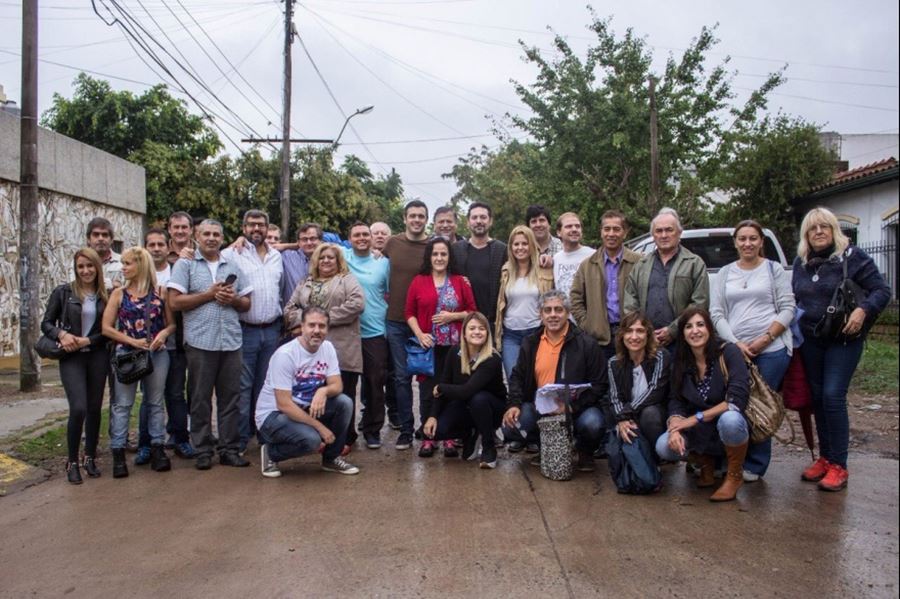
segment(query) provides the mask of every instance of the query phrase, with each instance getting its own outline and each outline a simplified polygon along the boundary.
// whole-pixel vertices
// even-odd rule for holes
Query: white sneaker
[[[751,472],[747,470],[743,470],[743,478],[744,482],[752,483],[750,482],[756,482],[760,480],[761,476],[755,473]]]
[[[260,447],[260,454],[261,472],[264,477],[273,478],[281,477],[282,473],[278,467],[277,463],[273,461],[269,458],[267,444],[262,444]]]

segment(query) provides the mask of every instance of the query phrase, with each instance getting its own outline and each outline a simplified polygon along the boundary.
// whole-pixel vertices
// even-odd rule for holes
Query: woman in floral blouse
[[[138,382],[127,384],[115,381],[115,392],[111,408],[110,431],[114,478],[128,477],[128,471],[124,455],[131,411],[139,382],[143,385],[143,401],[150,405],[149,430],[151,438],[151,468],[155,471],[168,471],[171,466],[164,449],[165,429],[164,392],[169,363],[166,340],[175,330],[176,326],[170,307],[156,291],[155,269],[150,254],[144,248],[132,247],[123,252],[121,256],[124,285],[114,290],[103,314],[103,334],[115,343],[115,354],[138,350],[149,350],[154,370]]]
[[[407,322],[422,348],[434,348],[434,375],[420,379],[420,423],[424,422],[431,413],[431,404],[433,400],[433,387],[441,377],[441,371],[451,347],[460,343],[462,322],[469,313],[476,310],[473,292],[468,281],[452,269],[452,251],[450,243],[442,238],[434,238],[426,246],[422,268],[411,283],[407,293],[405,312]],[[435,442],[427,439],[422,442],[419,452],[420,457],[431,457],[435,450]],[[444,456],[453,457],[459,455],[453,440],[443,441]]]

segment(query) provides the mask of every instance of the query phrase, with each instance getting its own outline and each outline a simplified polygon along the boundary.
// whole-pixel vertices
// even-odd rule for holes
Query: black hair
[[[525,224],[528,225],[532,219],[537,218],[540,216],[544,216],[547,220],[548,224],[553,222],[550,211],[545,207],[541,205],[531,205],[526,209],[525,216]]]
[[[169,235],[165,229],[159,227],[155,227],[149,229],[144,236],[144,246],[148,245],[147,244],[147,240],[150,235],[162,235],[168,244],[169,239]]]
[[[449,241],[442,237],[433,237],[428,242],[425,249],[422,266],[418,274],[427,275],[432,274],[431,256],[435,245],[440,244],[444,244],[448,250],[448,268],[447,272],[450,274],[458,274],[454,268],[453,250],[452,245]]]
[[[403,213],[405,218],[407,216],[408,212],[411,208],[423,208],[425,211],[426,220],[428,219],[429,213],[427,205],[423,201],[419,200],[412,200],[405,205]]]
[[[685,309],[680,315],[677,321],[677,338],[675,342],[674,363],[672,384],[681,386],[684,374],[695,369],[696,361],[692,350],[684,337],[684,329],[688,322],[696,315],[700,315],[703,319],[709,333],[709,338],[704,348],[704,355],[708,364],[713,363],[723,351],[723,343],[717,334],[710,315],[708,311],[700,307],[692,306]]]
[[[472,211],[477,208],[485,209],[488,213],[489,217],[493,218],[492,217],[492,211],[491,206],[484,202],[476,201],[469,205],[467,212],[467,216],[471,216]]]

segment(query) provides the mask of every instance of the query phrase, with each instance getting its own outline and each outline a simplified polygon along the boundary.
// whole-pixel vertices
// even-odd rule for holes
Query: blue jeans
[[[720,439],[725,446],[738,446],[748,441],[749,437],[749,426],[743,415],[736,411],[729,410],[718,417],[716,425]],[[667,430],[656,441],[656,452],[660,459],[671,462],[685,460],[691,449],[686,445],[684,454],[680,455],[674,452],[668,445],[669,434]]]
[[[254,417],[256,401],[263,385],[267,372],[270,359],[277,348],[281,337],[281,323],[279,319],[267,326],[261,327],[242,325],[242,368],[240,380],[240,394],[238,406],[239,414],[239,431],[240,447],[244,449],[255,431]]]
[[[396,404],[397,417],[399,421],[401,434],[412,434],[414,426],[412,389],[411,378],[407,373],[407,355],[405,347],[408,339],[412,334],[409,326],[402,322],[387,320],[386,325],[387,337],[393,366],[394,388]]]
[[[591,406],[574,415],[574,428],[575,444],[578,451],[592,453],[599,447],[604,431],[604,418],[602,412],[599,408]],[[537,422],[541,415],[537,412],[534,402],[524,402],[520,409],[518,433],[522,436],[527,443],[539,443],[539,433]],[[517,433],[511,433],[510,429],[504,429],[505,436],[515,438]]]
[[[521,345],[524,338],[536,332],[539,327],[536,327],[528,329],[516,330],[504,328],[503,331],[501,352],[504,371],[508,380],[509,380],[512,370],[516,363]]]
[[[847,464],[849,439],[849,420],[846,397],[850,381],[862,355],[864,341],[861,339],[846,343],[834,342],[814,338],[809,335],[800,349],[810,387],[821,457],[825,457],[828,461],[846,468]]]
[[[776,391],[779,389],[791,359],[786,347],[776,351],[762,354],[753,359],[762,377],[771,388]],[[770,463],[772,442],[771,438],[759,443],[750,443],[744,463],[744,469],[760,476],[765,474]]]
[[[110,449],[124,449],[126,446],[130,416],[139,383],[143,383],[144,393],[142,402],[149,405],[148,427],[151,441],[151,445],[163,445],[165,441],[165,422],[164,399],[165,386],[169,365],[169,355],[166,349],[150,353],[154,369],[152,373],[145,377],[141,381],[126,385],[116,381],[114,401],[110,405]]]
[[[268,445],[268,454],[271,461],[278,462],[316,452],[323,441],[317,430],[310,425],[298,422],[279,411],[274,411],[268,415],[259,431],[260,440]],[[332,460],[339,456],[345,444],[347,430],[352,416],[353,402],[346,394],[340,394],[327,400],[324,415],[319,419],[335,436],[334,442],[327,446],[323,452],[323,460]]]
[[[166,431],[175,444],[190,442],[187,426],[188,404],[185,398],[186,371],[187,365],[186,356],[183,351],[168,350],[169,358],[169,366],[165,386],[165,407],[167,416]],[[148,447],[152,444],[148,425],[149,421],[150,405],[146,402],[142,402],[139,413],[139,439],[138,446],[143,447]],[[142,393],[147,394],[142,381]]]

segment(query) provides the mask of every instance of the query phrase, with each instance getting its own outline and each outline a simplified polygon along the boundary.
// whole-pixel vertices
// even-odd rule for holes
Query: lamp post
[[[347,117],[338,135],[332,144],[332,151],[336,150],[339,146],[339,142],[345,130],[349,123],[352,118],[358,115],[362,115],[370,113],[374,108],[373,104],[365,107],[357,109],[355,112]]]

